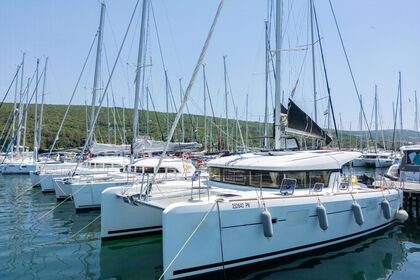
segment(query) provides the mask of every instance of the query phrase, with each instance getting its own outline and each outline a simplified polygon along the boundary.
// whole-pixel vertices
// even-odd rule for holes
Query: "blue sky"
[[[374,85],[378,84],[382,126],[386,128],[392,127],[392,103],[396,97],[398,78],[398,70],[402,72],[404,101],[404,126],[410,129],[414,128],[414,90],[420,89],[420,35],[418,30],[420,19],[416,13],[420,10],[420,2],[414,0],[396,1],[363,0],[345,1],[332,0],[360,92],[363,96],[367,115],[370,120],[373,100]],[[36,58],[49,57],[46,103],[67,104],[99,22],[100,2],[95,0],[76,0],[68,1],[46,0],[2,0],[0,4],[0,91],[3,96],[21,59],[22,51],[26,52],[25,76],[30,76],[34,71]],[[217,116],[224,115],[223,63],[222,56],[226,54],[229,80],[240,118],[245,119],[245,96],[249,93],[250,119],[263,119],[264,109],[264,21],[267,17],[267,0],[225,0],[225,4],[206,57],[207,77]],[[178,103],[179,93],[178,79],[182,78],[184,89],[189,80],[219,1],[203,0],[153,0],[153,7],[163,51],[163,55],[172,88]],[[335,111],[341,113],[343,126],[348,129],[351,121],[353,129],[357,127],[359,107],[327,0],[318,0],[316,4]],[[299,76],[295,100],[308,114],[313,114],[313,103],[310,54],[303,51],[284,51],[282,81],[284,91],[288,96]],[[124,97],[126,107],[132,107],[134,96],[134,68],[137,58],[140,10],[138,10],[112,82],[115,104],[121,106]],[[108,74],[106,59],[111,68],[134,6],[135,0],[116,1],[108,0],[105,24],[104,43],[106,51],[102,58],[102,84],[106,83]],[[302,48],[308,41],[308,0],[285,1],[285,49]],[[152,91],[154,100],[159,110],[165,111],[165,89],[164,76],[153,21],[151,17],[147,53],[149,65],[146,80]],[[76,104],[90,103],[93,80],[94,59],[92,55],[77,94]],[[318,50],[316,66],[319,117],[321,125],[325,123],[322,114],[326,107],[326,91]],[[193,113],[203,112],[202,95],[202,78],[200,74],[196,82],[189,107]],[[234,114],[233,105],[229,104],[229,116]],[[274,49],[274,36],[271,44]]]

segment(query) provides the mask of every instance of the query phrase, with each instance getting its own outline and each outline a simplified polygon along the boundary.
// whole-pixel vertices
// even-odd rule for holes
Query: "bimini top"
[[[317,170],[329,170],[340,169],[345,164],[361,156],[361,153],[357,152],[338,151],[318,150],[314,150],[312,151],[300,151],[288,152],[290,151],[279,152],[250,153],[219,158],[208,162],[207,166],[210,167],[229,168],[253,170],[282,171],[294,171]]]
[[[182,170],[186,168],[194,168],[194,167],[191,162],[191,161],[183,159],[184,158],[164,158],[162,162],[160,167],[171,167],[179,169],[177,170]],[[157,166],[160,159],[159,157],[155,157],[153,158],[142,158],[137,160],[132,164],[129,165],[131,166],[151,167],[153,168]]]
[[[98,157],[94,157],[87,160],[85,162],[89,163],[104,164],[113,164],[126,165],[130,163],[130,159],[126,157],[118,156],[102,156]]]
[[[400,151],[403,152],[409,150],[419,150],[420,152],[420,145],[407,145],[409,146],[404,146],[400,147]]]

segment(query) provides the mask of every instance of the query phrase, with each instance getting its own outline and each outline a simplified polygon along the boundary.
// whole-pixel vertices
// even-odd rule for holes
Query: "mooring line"
[[[101,217],[101,215],[98,215],[95,219],[90,222],[85,226],[74,234],[73,233],[72,238],[76,237],[81,232],[96,221],[97,219]]]

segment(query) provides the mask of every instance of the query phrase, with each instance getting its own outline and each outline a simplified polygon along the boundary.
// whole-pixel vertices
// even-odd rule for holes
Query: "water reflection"
[[[388,230],[353,243],[353,245],[348,245],[320,255],[304,257],[287,264],[283,264],[279,261],[257,267],[258,271],[243,270],[230,273],[228,277],[234,279],[344,279],[382,279],[387,278],[394,272],[400,270],[403,263],[407,257],[407,253],[398,237],[401,232],[401,226],[396,226]]]
[[[100,255],[100,274],[102,279],[158,279],[162,272],[162,241],[161,236],[151,236],[137,239],[129,239],[122,241],[107,241],[102,244]]]
[[[53,194],[42,194],[39,188],[32,188],[29,176],[0,176],[0,279],[158,279],[162,272],[162,238],[159,236],[100,243],[100,211],[76,213],[72,201],[57,202]],[[287,263],[283,260],[276,260],[264,265],[258,264],[227,272],[225,276],[221,274],[206,276],[210,279],[224,279],[283,279],[384,279],[403,280],[419,278],[420,254],[420,224],[413,221],[391,228],[348,245],[320,255],[302,257]],[[367,170],[354,168],[354,174],[374,175],[375,169]],[[121,219],[125,217],[115,217]]]

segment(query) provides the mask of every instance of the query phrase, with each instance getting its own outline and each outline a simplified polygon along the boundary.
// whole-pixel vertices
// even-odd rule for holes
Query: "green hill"
[[[113,108],[102,108],[95,129],[95,139],[99,142],[120,144],[124,142],[124,134],[126,143],[131,143],[133,113],[133,109]],[[58,141],[56,145],[57,149],[76,147],[82,146],[85,142],[86,138],[86,113],[90,118],[90,107],[87,108],[88,112],[86,112],[86,107],[81,105],[73,105],[70,109]],[[67,105],[54,105],[48,104],[44,106],[44,118],[41,149],[47,149],[51,147],[65,112]],[[184,126],[185,142],[196,141],[200,143],[204,143],[204,116],[184,114]],[[158,140],[162,139],[166,140],[166,113],[149,111],[149,126],[150,136]],[[261,138],[262,124],[257,122],[249,122],[249,140],[250,146],[260,147]],[[32,149],[34,144],[33,138],[34,124],[34,116],[35,106],[30,104],[27,118],[26,145]],[[13,104],[7,103],[2,106],[0,113],[0,128],[3,132],[3,139],[11,126],[6,127],[6,123],[13,108]],[[207,117],[208,135],[208,142],[215,150],[217,147],[217,129],[213,122],[211,117]],[[237,140],[237,145],[241,147],[241,142],[240,137],[235,120],[229,120],[230,139],[230,147],[236,138]],[[146,111],[139,111],[139,127],[140,135],[146,135]],[[174,135],[174,141],[182,141],[181,120]],[[223,131],[225,128],[225,119],[215,118],[215,122]],[[244,140],[245,142],[245,122],[240,120]],[[223,144],[227,134],[221,132],[220,136]],[[175,115],[176,114],[170,113],[170,125],[172,125]],[[38,104],[38,113],[41,107]],[[210,126],[212,127],[211,133]]]

